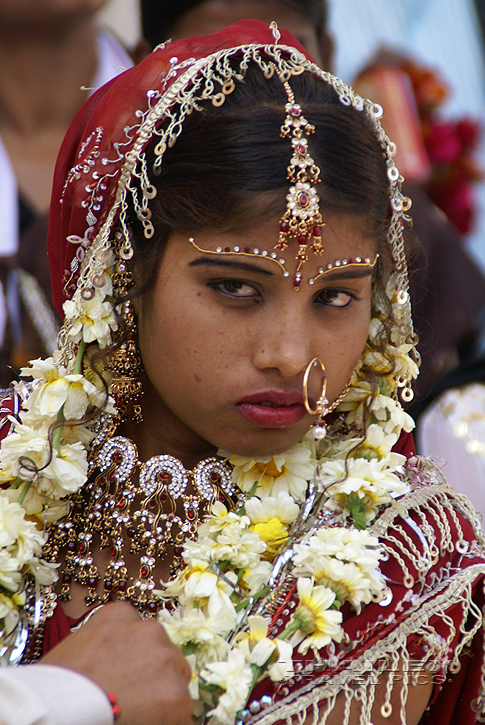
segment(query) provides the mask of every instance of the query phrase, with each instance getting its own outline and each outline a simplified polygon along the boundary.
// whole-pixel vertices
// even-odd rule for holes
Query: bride
[[[410,312],[403,236],[410,200],[402,196],[392,145],[379,124],[380,109],[316,66],[288,32],[245,20],[211,36],[168,43],[95,94],[71,125],[58,160],[50,221],[49,246],[54,302],[65,318],[54,359],[32,361],[21,373],[31,380],[5,399],[0,477],[5,514],[18,516],[18,536],[4,548],[15,568],[6,590],[5,639],[28,635],[22,661],[55,664],[88,674],[107,692],[107,681],[76,665],[76,645],[100,617],[108,623],[120,600],[131,602],[143,618],[159,620],[173,646],[177,672],[189,666],[194,716],[225,725],[311,719],[329,723],[414,723],[430,721],[472,723],[482,710],[481,579],[485,567],[482,536],[475,512],[464,498],[455,494],[429,460],[416,457],[410,432],[414,424],[398,402],[409,399],[418,364]],[[129,688],[115,692],[124,722],[136,722]],[[160,690],[171,691],[170,666],[160,680]],[[90,642],[89,657],[77,657],[96,666],[96,646]]]

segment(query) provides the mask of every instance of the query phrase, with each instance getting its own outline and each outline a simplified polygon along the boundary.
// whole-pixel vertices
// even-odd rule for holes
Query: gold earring
[[[141,397],[143,393],[140,377],[144,371],[137,345],[137,330],[132,301],[127,300],[121,304],[121,313],[125,324],[119,339],[120,345],[109,357],[107,361],[107,368],[113,372],[113,381],[111,387],[111,393],[115,399],[119,418],[124,419],[128,411],[128,405],[133,404],[133,420],[140,423],[143,419],[141,404]],[[123,298],[135,285],[132,273],[128,268],[126,259],[123,255],[124,246],[122,234],[118,232],[115,236],[114,246],[117,260],[112,278],[114,294],[116,298]]]

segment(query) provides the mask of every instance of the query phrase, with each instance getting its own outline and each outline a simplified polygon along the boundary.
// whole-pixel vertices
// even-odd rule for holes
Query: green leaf
[[[361,499],[356,492],[353,492],[345,497],[345,506],[349,509],[355,525],[359,529],[367,529],[366,516],[365,516],[367,508],[365,497]]]

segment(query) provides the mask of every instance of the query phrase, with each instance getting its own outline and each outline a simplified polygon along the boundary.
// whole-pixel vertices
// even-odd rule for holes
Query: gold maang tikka
[[[279,239],[274,249],[285,250],[290,242],[295,239],[299,246],[296,258],[297,266],[293,276],[295,292],[299,290],[302,277],[301,269],[308,258],[308,246],[316,255],[324,252],[321,239],[323,220],[319,210],[319,198],[316,191],[316,184],[320,182],[320,170],[308,152],[308,136],[314,133],[315,128],[303,116],[301,106],[295,102],[294,94],[287,80],[282,81],[288,97],[288,102],[285,106],[287,115],[280,132],[281,139],[291,137],[293,154],[287,170],[287,178],[292,183],[287,196],[287,209],[280,221]]]

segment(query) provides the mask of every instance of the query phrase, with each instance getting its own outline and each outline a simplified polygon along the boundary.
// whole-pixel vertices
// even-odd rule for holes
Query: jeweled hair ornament
[[[283,85],[288,97],[288,102],[285,107],[286,119],[280,131],[280,138],[291,138],[292,150],[293,154],[287,170],[287,178],[292,183],[287,196],[287,209],[280,222],[279,240],[274,249],[285,250],[291,241],[298,242],[297,264],[293,279],[295,292],[299,290],[302,277],[301,269],[308,258],[308,246],[311,245],[311,250],[318,255],[324,251],[321,238],[323,221],[319,208],[319,198],[315,186],[320,180],[320,170],[308,152],[308,137],[314,133],[315,127],[308,122],[304,116],[300,105],[296,103],[294,95],[288,81],[282,75]]]

